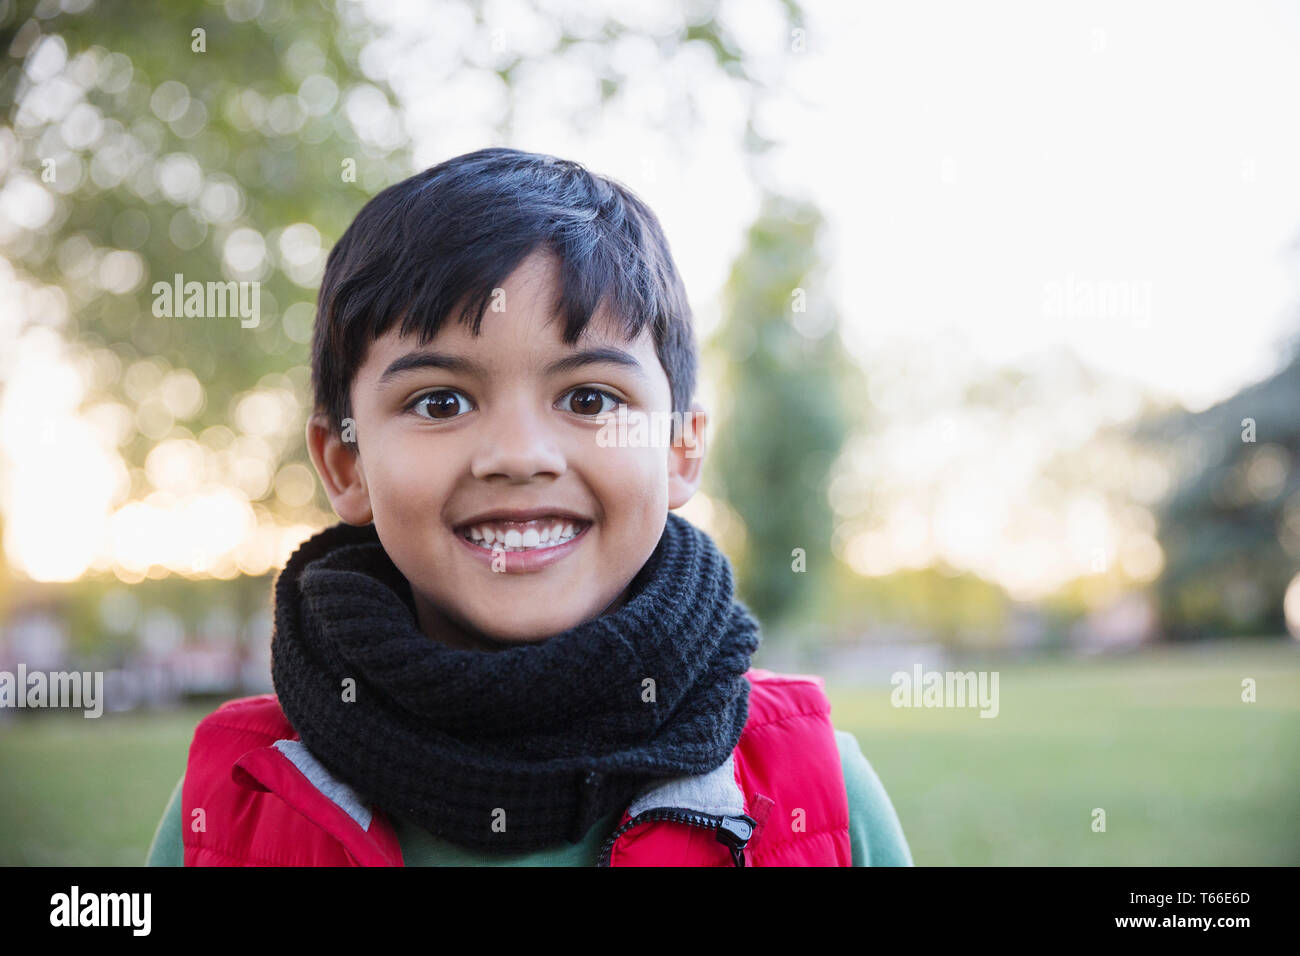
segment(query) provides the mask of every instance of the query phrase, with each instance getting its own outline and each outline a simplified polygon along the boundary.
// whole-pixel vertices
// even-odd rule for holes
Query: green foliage
[[[952,647],[969,649],[1003,646],[1010,600],[1000,587],[970,572],[957,572],[940,567],[901,570],[881,577],[863,577],[844,564],[837,563],[833,584],[824,603],[829,610],[827,626],[849,643],[871,638],[870,626],[900,627]]]
[[[843,385],[853,372],[828,313],[827,297],[819,293],[817,238],[823,222],[815,209],[769,196],[749,233],[744,251],[735,264],[727,286],[727,317],[715,343],[726,365],[722,387],[728,412],[716,433],[711,472],[728,502],[744,522],[746,543],[742,554],[735,556],[742,597],[770,629],[779,629],[780,621],[815,608],[831,577],[833,521],[827,498],[828,476],[849,426]],[[811,338],[795,326],[807,317],[822,334]],[[801,573],[793,569],[796,548],[804,552],[807,570]],[[795,302],[806,306],[806,312],[791,311]]]
[[[140,358],[158,359],[168,368],[193,370],[207,400],[176,434],[229,423],[231,402],[264,377],[307,364],[309,321],[287,330],[281,318],[295,302],[313,308],[316,282],[311,270],[285,269],[284,229],[305,222],[327,249],[371,191],[406,173],[411,161],[407,150],[362,139],[342,105],[359,88],[391,105],[392,93],[361,75],[356,60],[368,33],[364,29],[340,30],[330,6],[311,0],[282,0],[264,5],[258,17],[235,22],[221,6],[190,0],[151,13],[133,5],[130,16],[85,14],[9,19],[9,60],[3,86],[19,152],[6,177],[41,176],[44,161],[53,160],[56,212],[41,234],[2,251],[32,277],[64,290],[70,313],[65,336],[90,349],[108,346],[125,368]],[[177,273],[189,281],[261,280],[259,325],[245,328],[238,317],[156,317],[154,282],[171,282]],[[51,81],[33,84],[18,56],[42,42],[65,52],[72,87],[60,87],[84,103],[69,114],[52,107]],[[138,254],[145,273],[130,291],[106,289],[94,271],[114,249]],[[230,235],[251,228],[267,245],[261,268],[235,274],[224,256]],[[122,450],[129,463],[139,465],[163,435],[137,434]],[[142,396],[127,393],[121,379],[104,384],[104,395],[135,409]],[[305,455],[300,429],[278,452],[281,460],[302,460]],[[293,383],[301,405],[307,402],[306,378],[299,375]],[[356,179],[344,175],[344,161],[355,162]]]
[[[1300,357],[1300,350],[1273,376],[1198,414],[1171,414],[1143,424],[1138,436],[1168,446],[1179,473],[1177,483],[1159,510],[1159,540],[1167,563],[1157,586],[1162,623],[1174,639],[1199,638],[1211,633],[1245,634],[1283,631],[1282,596],[1300,568]]]

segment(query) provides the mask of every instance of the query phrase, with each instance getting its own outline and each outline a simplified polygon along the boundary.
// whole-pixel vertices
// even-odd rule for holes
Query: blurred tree
[[[817,241],[824,221],[813,206],[778,196],[768,196],[726,283],[725,319],[715,339],[723,365],[724,420],[717,432],[709,475],[744,524],[744,543],[735,559],[742,597],[771,631],[802,617],[819,616],[833,584],[835,559],[831,547],[833,523],[827,495],[830,471],[848,430],[847,388],[858,373],[844,351],[822,282]]]
[[[328,7],[315,2],[232,3],[222,6],[191,0],[158,6],[132,5],[129,16],[98,16],[85,4],[65,4],[74,15],[49,2],[11,7],[0,45],[8,54],[0,89],[8,122],[2,185],[33,206],[29,228],[5,231],[0,252],[29,277],[60,289],[68,307],[62,335],[91,355],[98,375],[88,403],[109,402],[130,412],[120,451],[133,468],[132,499],[151,491],[140,466],[162,439],[195,437],[214,425],[204,445],[220,453],[239,435],[255,436],[221,478],[290,521],[319,518],[309,498],[274,496],[273,479],[284,461],[303,459],[302,423],[309,393],[306,366],[315,291],[327,249],[321,236],[337,236],[370,192],[406,174],[410,160],[391,95],[359,74],[357,58],[368,32],[342,28]],[[225,317],[171,315],[154,291],[155,282],[173,284],[176,275],[198,282],[260,281],[257,325],[228,302]],[[278,401],[243,402],[260,384],[272,388]],[[240,461],[259,453],[266,458],[261,469],[241,468]],[[55,316],[32,316],[33,320],[57,325]]]
[[[972,573],[956,570],[941,562],[935,566],[917,569],[901,569],[884,576],[864,577],[844,563],[835,578],[833,597],[827,604],[836,614],[830,623],[840,643],[853,644],[874,639],[880,634],[906,634],[917,640],[938,642],[949,648],[967,650],[1007,646],[1013,636],[1008,633],[1010,602],[1003,588]]]
[[[91,0],[43,0],[0,5],[0,194],[18,215],[0,221],[0,253],[22,282],[57,290],[49,312],[18,317],[57,328],[89,380],[83,412],[120,434],[119,451],[132,479],[115,507],[142,500],[158,488],[145,467],[149,454],[171,439],[201,447],[201,482],[239,489],[263,524],[319,526],[332,520],[326,500],[305,463],[303,425],[311,401],[308,362],[316,290],[327,251],[369,195],[414,172],[406,111],[426,104],[428,90],[397,92],[376,37],[401,43],[406,37],[389,7],[341,0],[178,0],[103,10]],[[506,42],[521,22],[495,3],[471,2],[444,8],[449,76],[491,68],[506,89],[506,107],[494,120],[499,142],[508,140],[518,118],[514,100],[555,72],[599,92],[593,103],[608,104],[631,74],[619,51],[653,49],[663,60],[708,58],[746,101],[751,120],[744,146],[757,154],[770,144],[752,133],[752,110],[766,89],[714,0],[681,13],[682,27],[651,34],[627,14],[584,7],[528,8],[529,17],[544,24],[522,52]],[[244,280],[260,282],[259,319],[167,316],[154,286],[179,276],[202,283]],[[580,96],[575,122],[589,122],[593,107]],[[674,128],[688,134],[695,101],[686,121],[669,109]],[[792,23],[800,16],[797,3],[783,2],[780,14]],[[773,34],[771,55],[780,55],[780,34]]]
[[[1157,587],[1162,625],[1173,640],[1249,633],[1284,634],[1283,596],[1290,580],[1300,571],[1300,403],[1300,347],[1277,373],[1201,413],[1173,412],[1143,422],[1137,433],[1140,438],[1163,445],[1177,466],[1178,480],[1159,509],[1159,541],[1167,562]]]

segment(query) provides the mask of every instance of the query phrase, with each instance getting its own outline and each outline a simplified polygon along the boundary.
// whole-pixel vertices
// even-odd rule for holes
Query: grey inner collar
[[[281,739],[272,744],[291,761],[320,792],[342,809],[365,830],[369,830],[372,813],[359,796],[351,787],[335,778],[317,760],[300,740]]]
[[[722,765],[707,774],[674,778],[652,787],[636,797],[628,809],[632,817],[652,808],[676,808],[717,815],[737,816],[744,812],[743,796],[735,778],[734,752]]]
[[[721,766],[706,774],[673,778],[646,789],[634,799],[628,809],[633,817],[649,809],[660,808],[680,809],[720,816],[738,816],[744,812],[743,796],[735,778],[734,752]],[[315,787],[368,832],[373,814],[366,803],[351,787],[334,777],[314,756],[300,740],[282,739],[272,744],[300,770]]]

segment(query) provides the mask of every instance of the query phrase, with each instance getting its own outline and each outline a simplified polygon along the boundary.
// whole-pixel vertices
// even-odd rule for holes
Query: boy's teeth
[[[576,536],[574,523],[564,521],[546,522],[527,522],[521,531],[519,526],[507,527],[499,525],[485,524],[469,528],[465,536],[474,543],[489,550],[496,548],[519,551],[556,546]]]

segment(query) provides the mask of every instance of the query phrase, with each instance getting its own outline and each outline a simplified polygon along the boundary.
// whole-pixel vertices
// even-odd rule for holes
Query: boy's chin
[[[494,620],[481,626],[475,625],[475,630],[488,642],[505,646],[530,643],[540,643],[567,630],[614,612],[625,603],[628,591],[624,590],[611,602],[602,609],[592,612],[573,611],[566,614],[537,615],[530,618],[511,614],[509,621]]]
[[[614,612],[625,605],[630,589],[624,588],[613,599],[602,605],[603,598],[599,594],[587,595],[581,600],[577,594],[568,594],[569,603],[552,600],[544,602],[518,600],[505,603],[499,598],[463,595],[456,601],[449,595],[440,600],[432,596],[417,600],[419,625],[425,634],[450,646],[465,649],[500,650],[523,644],[537,644],[566,631]]]
[[[498,650],[524,644],[542,643],[554,636],[591,619],[581,613],[523,616],[505,610],[509,620],[501,621],[502,613],[497,613],[494,620],[484,620],[471,612],[467,613],[463,610],[457,617],[459,626],[444,627],[445,622],[434,622],[431,635],[453,646],[472,647],[487,650]]]
[[[537,617],[531,619],[517,618],[509,622],[508,626],[502,627],[500,622],[495,622],[496,626],[487,626],[475,629],[487,641],[505,646],[520,644],[540,643],[565,631],[593,619],[593,615],[572,614],[565,616],[555,616]]]

